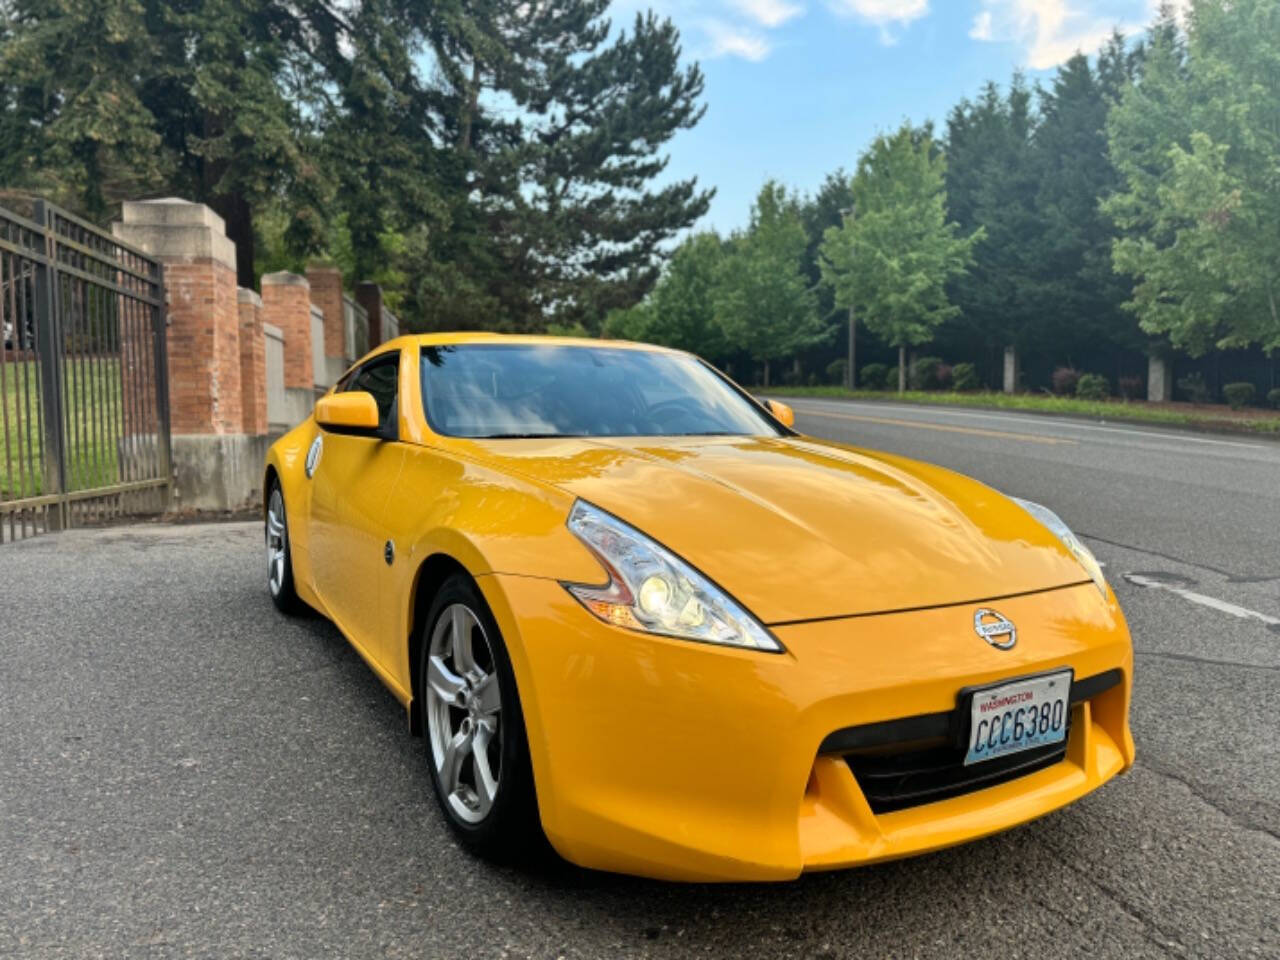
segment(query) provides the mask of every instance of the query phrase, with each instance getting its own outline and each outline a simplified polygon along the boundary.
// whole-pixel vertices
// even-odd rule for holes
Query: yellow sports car
[[[332,620],[406,709],[410,730],[422,735],[440,809],[459,837],[481,853],[502,854],[548,839],[561,856],[585,866],[679,880],[770,880],[920,853],[990,834],[1063,806],[1133,765],[1134,747],[1128,723],[1133,654],[1126,622],[1092,554],[1052,512],[935,466],[799,435],[786,405],[755,400],[694,355],[636,344],[478,334],[400,337],[363,358],[267,456],[264,487],[269,590],[282,611],[308,604]]]

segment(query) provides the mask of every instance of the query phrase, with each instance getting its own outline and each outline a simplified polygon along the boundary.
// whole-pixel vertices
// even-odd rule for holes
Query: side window
[[[378,409],[381,429],[385,429],[397,413],[399,359],[399,352],[378,357],[366,364],[348,380],[344,387],[345,391],[362,391],[370,393],[375,399]]]

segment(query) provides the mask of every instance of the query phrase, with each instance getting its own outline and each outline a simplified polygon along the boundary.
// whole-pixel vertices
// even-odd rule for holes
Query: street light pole
[[[848,332],[847,361],[845,375],[845,385],[847,389],[852,390],[856,389],[857,382],[856,371],[856,340],[857,326],[855,306],[851,301],[848,312]],[[856,201],[841,213],[847,227],[851,225],[856,213]]]

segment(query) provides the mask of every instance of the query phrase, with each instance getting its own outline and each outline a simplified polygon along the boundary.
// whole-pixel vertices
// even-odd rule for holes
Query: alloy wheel
[[[284,583],[287,559],[287,537],[286,520],[282,495],[278,486],[273,489],[269,499],[266,523],[266,546],[270,591],[273,596],[279,595]]]
[[[474,825],[483,821],[492,808],[500,784],[502,748],[501,695],[492,646],[477,615],[464,603],[455,603],[443,609],[432,631],[424,681],[428,730],[432,758],[440,787],[450,809],[462,822]]]

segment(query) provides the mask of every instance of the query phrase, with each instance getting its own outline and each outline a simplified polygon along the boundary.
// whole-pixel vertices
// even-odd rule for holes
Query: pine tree
[[[510,329],[537,329],[548,319],[597,331],[609,310],[632,305],[651,289],[661,269],[662,244],[693,223],[707,210],[711,196],[690,179],[655,188],[650,183],[667,165],[660,151],[673,135],[700,120],[703,79],[697,66],[681,67],[679,35],[670,21],[639,14],[630,28],[610,37],[606,0],[567,0],[529,5],[521,0],[494,0],[477,4],[447,4],[427,29],[445,108],[443,135],[454,151],[444,170],[452,201],[447,229],[433,241],[434,255],[442,270],[434,279],[430,324],[495,325]],[[486,294],[478,303],[471,299],[476,290]]]

